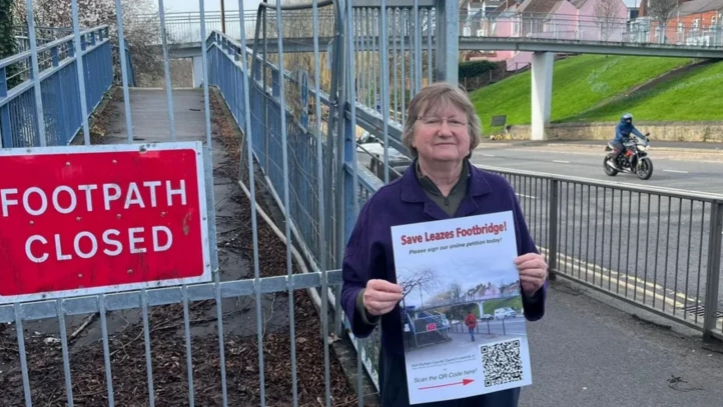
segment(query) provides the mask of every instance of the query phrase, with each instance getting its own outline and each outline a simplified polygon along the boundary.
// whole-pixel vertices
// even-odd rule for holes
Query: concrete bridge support
[[[193,67],[192,71],[193,77],[193,87],[195,88],[203,86],[203,64],[202,55],[192,57],[193,63]]]
[[[549,52],[535,52],[532,57],[532,99],[531,103],[532,111],[531,117],[532,121],[531,130],[531,140],[546,140],[547,136],[545,130],[550,123],[551,115],[551,100],[553,76],[553,66],[554,54]]]

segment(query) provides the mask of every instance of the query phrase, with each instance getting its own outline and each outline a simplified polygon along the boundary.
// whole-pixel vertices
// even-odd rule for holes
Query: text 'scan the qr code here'
[[[488,387],[509,383],[519,382],[523,380],[523,365],[521,355],[521,343],[519,339],[504,341],[480,346],[481,356],[485,378],[485,386]]]

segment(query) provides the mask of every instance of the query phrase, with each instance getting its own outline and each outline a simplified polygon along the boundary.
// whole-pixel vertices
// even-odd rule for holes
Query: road
[[[706,193],[723,194],[723,184],[720,180],[720,176],[723,172],[723,152],[716,150],[702,150],[698,152],[685,151],[677,152],[665,150],[658,152],[651,146],[650,156],[654,164],[654,173],[650,180],[643,181],[630,174],[620,174],[615,177],[609,177],[603,172],[602,161],[605,154],[602,146],[598,148],[569,144],[555,144],[529,147],[514,145],[496,147],[487,142],[475,151],[472,159],[473,163],[499,167],[541,172],[552,174],[581,177],[602,181],[611,181],[666,188],[673,188]]]
[[[526,335],[524,324],[525,319],[521,316],[517,316],[519,317],[502,320],[491,320],[485,321],[479,320],[475,331],[475,335],[493,334],[496,335]],[[469,334],[468,329],[460,320],[461,323],[453,324],[450,330],[452,334],[464,334],[469,340]]]
[[[702,316],[701,302],[704,297],[711,203],[643,193],[622,191],[607,187],[595,187],[576,182],[563,182],[559,184],[558,235],[560,259],[558,270],[623,294],[632,299],[643,300],[648,304],[698,322]],[[472,163],[502,169],[513,169],[580,178],[590,181],[602,181],[664,188],[664,192],[693,191],[706,194],[723,194],[723,183],[719,177],[723,172],[723,153],[715,150],[698,152],[667,150],[651,153],[655,166],[655,173],[649,181],[643,181],[632,175],[606,176],[602,168],[603,149],[567,144],[528,147],[517,145],[497,146],[485,143],[473,154]],[[517,193],[531,231],[538,245],[545,249],[549,246],[549,186],[547,180],[507,175]],[[719,309],[723,309],[723,295],[719,294]]]

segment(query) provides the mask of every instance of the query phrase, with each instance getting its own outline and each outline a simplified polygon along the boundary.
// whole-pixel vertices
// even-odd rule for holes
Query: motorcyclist
[[[639,131],[635,127],[632,123],[633,117],[631,113],[626,113],[621,117],[621,121],[617,124],[615,132],[615,137],[613,141],[613,146],[615,151],[612,161],[613,166],[618,170],[622,170],[618,166],[618,157],[626,152],[626,148],[623,143],[627,141],[631,134],[631,133],[645,140],[645,136]]]

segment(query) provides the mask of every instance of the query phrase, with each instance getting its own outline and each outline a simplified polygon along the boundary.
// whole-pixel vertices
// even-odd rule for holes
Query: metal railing
[[[82,126],[83,122],[93,111],[111,85],[112,81],[111,50],[107,26],[101,26],[80,32],[80,46],[84,61],[85,86],[83,90],[87,104],[87,110],[83,113],[80,101],[76,45],[72,34],[50,42],[36,48],[31,41],[31,49],[0,60],[0,130],[3,148],[54,145],[65,145],[71,142]]]
[[[179,44],[184,43],[199,43],[201,36],[201,17],[200,12],[175,12],[164,14],[166,32],[169,43]],[[221,12],[207,11],[204,15],[204,26],[207,33],[215,31],[222,32],[222,28],[226,29],[225,34],[231,38],[237,40],[241,39],[240,30],[240,13],[236,11],[226,11],[222,24]],[[311,10],[287,10],[283,18],[285,34],[294,37],[313,37],[313,29],[308,23],[312,19]],[[333,36],[332,28],[335,21],[335,16],[327,10],[321,8],[317,17],[319,24],[320,37]],[[245,38],[254,38],[257,22],[257,12],[248,10],[244,15]],[[160,18],[158,13],[140,15],[145,19],[151,22],[156,21],[160,26]],[[266,30],[266,38],[276,38],[276,29],[275,22],[270,22],[274,28]],[[259,25],[263,25],[263,21],[259,21]]]
[[[368,94],[355,95],[361,81],[373,92],[398,92],[405,100],[421,88],[423,79],[444,78],[447,61],[439,62],[435,71],[432,64],[434,53],[421,54],[421,41],[432,37],[410,29],[410,23],[438,15],[438,8],[417,7],[411,2],[406,7],[358,7],[347,4],[346,10],[334,10],[345,15],[335,20],[343,26],[330,27],[338,33],[333,42],[332,56],[326,67],[320,62],[319,23],[322,8],[312,17],[315,43],[314,66],[306,66],[297,60],[285,61],[264,53],[264,32],[273,31],[269,24],[277,22],[278,14],[270,8],[259,11],[253,43],[247,43],[243,35],[240,42],[219,33],[213,33],[207,44],[211,64],[209,81],[218,87],[238,124],[249,136],[244,141],[242,156],[249,162],[257,161],[274,201],[285,213],[283,224],[289,227],[287,240],[298,246],[313,270],[323,271],[330,266],[340,266],[346,239],[352,227],[359,207],[342,195],[349,193],[345,188],[350,145],[354,154],[354,112],[340,111],[339,100],[358,100],[353,105],[361,109],[370,109],[361,103],[369,101]],[[411,84],[379,80],[378,76],[391,78],[384,59],[377,56],[386,52],[385,41],[375,50],[356,51],[355,45],[364,42],[362,27],[372,28],[381,24],[381,37],[388,40],[393,34],[401,38],[403,32],[397,21],[390,19],[393,15],[404,19],[409,51],[397,53],[397,62],[405,61],[405,77],[415,78]],[[370,338],[360,339],[348,333],[357,351],[359,369],[365,367],[373,383],[377,385],[379,333],[377,329]],[[335,333],[341,334],[339,323],[350,324],[341,309],[339,287],[335,287],[332,293],[323,289],[318,296],[327,297],[335,312],[333,322],[336,326]],[[310,34],[303,31],[284,32],[283,44]],[[254,186],[254,179],[244,164],[242,168],[242,180],[245,185]],[[323,75],[329,69],[332,75],[330,86],[322,86]],[[414,69],[414,60],[427,62],[426,70]],[[300,78],[298,70],[310,72],[307,82]],[[381,104],[390,115],[389,100],[381,100]],[[369,178],[369,184],[378,187],[382,183]],[[294,106],[296,96],[302,98],[301,106]],[[349,87],[352,77],[358,83],[355,87]],[[355,61],[367,61],[365,66],[355,65]],[[279,37],[270,42],[279,47]],[[247,94],[249,99],[245,106],[242,96]],[[377,74],[376,85],[369,74]],[[330,7],[331,1],[319,4]],[[349,71],[340,66],[353,67]]]
[[[71,34],[72,34],[72,28],[52,27],[35,27],[37,45],[43,45],[62,38]],[[16,52],[21,52],[30,51],[31,47],[30,43],[30,39],[27,27],[20,27],[15,29],[13,34],[16,41]]]
[[[460,35],[466,37],[493,37],[543,39],[640,44],[659,44],[713,48],[723,46],[723,28],[717,21],[714,25],[709,22],[696,24],[682,22],[678,19],[671,19],[664,28],[659,22],[643,18],[631,21],[625,18],[559,14],[519,13],[503,13],[499,15],[489,16],[479,13],[466,17],[461,25]]]
[[[659,44],[713,48],[723,46],[723,27],[720,20],[711,20],[704,15],[670,19],[663,28],[658,21],[647,18],[632,20],[623,17],[551,13],[525,13],[509,12],[486,14],[480,12],[470,13],[465,9],[459,10],[460,16],[458,35],[462,37],[478,37],[569,40],[585,42],[604,42],[638,44]],[[415,26],[422,32],[421,39],[423,45],[431,48],[436,27],[433,8],[428,5],[418,6],[418,16],[409,8],[390,8],[386,17],[390,34],[397,30],[396,35],[388,37],[395,47],[407,46],[407,52],[415,52],[413,41]],[[378,48],[381,26],[377,7],[356,6],[354,11],[356,48],[366,64],[371,65],[368,54]],[[167,35],[170,43],[196,43],[200,35],[200,12],[176,12],[165,14]],[[225,12],[223,25],[221,12],[206,12],[204,18],[206,32],[219,31],[224,27],[231,38],[239,39],[240,15],[238,11]],[[308,10],[298,10],[285,16],[285,29],[293,27],[294,33],[286,33],[301,38],[299,31],[307,31],[305,37],[312,37],[311,28],[306,23],[311,17]],[[318,16],[320,35],[324,37],[332,37],[333,33],[323,33],[327,27],[333,26],[334,16],[322,9]],[[256,13],[248,11],[244,13],[246,37],[251,38],[255,33]],[[150,21],[158,20],[158,14],[142,15]],[[414,71],[406,76],[415,84]],[[267,32],[268,38],[275,38],[274,32]],[[372,100],[369,107],[379,104]]]

